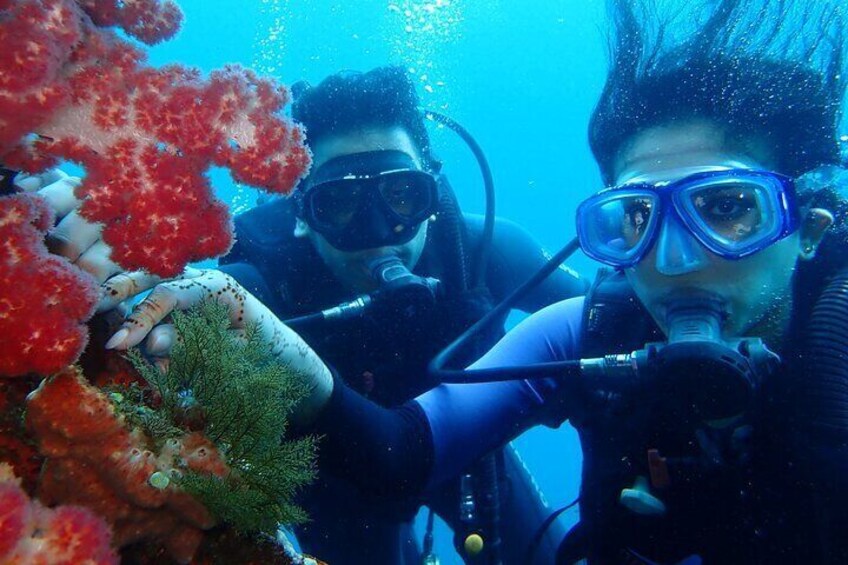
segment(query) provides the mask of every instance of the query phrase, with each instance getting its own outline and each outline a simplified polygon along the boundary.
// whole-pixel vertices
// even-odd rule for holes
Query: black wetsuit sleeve
[[[252,265],[248,263],[229,263],[227,264],[219,264],[219,270],[231,276],[246,290],[261,302],[267,306],[272,307],[273,300],[270,289],[261,273]]]
[[[264,276],[248,259],[244,250],[238,239],[236,241],[228,254],[218,259],[218,269],[234,278],[241,286],[273,311],[278,312],[278,304]]]
[[[497,218],[493,235],[487,281],[487,285],[495,300],[499,301],[509,295],[543,266],[550,259],[550,254],[527,230],[515,223],[501,218]],[[516,307],[526,312],[534,312],[546,306],[569,298],[585,295],[589,287],[589,281],[566,267],[559,268],[527,295]],[[475,215],[466,215],[465,219],[471,241],[476,245],[481,238],[483,227],[483,217]]]
[[[430,474],[434,457],[433,441],[425,413],[417,403],[412,401],[393,409],[383,408],[351,390],[338,378],[334,378],[334,389],[328,404],[309,431],[322,437],[319,444],[319,465],[323,471],[352,480],[359,488],[378,494],[415,495],[422,493]]]

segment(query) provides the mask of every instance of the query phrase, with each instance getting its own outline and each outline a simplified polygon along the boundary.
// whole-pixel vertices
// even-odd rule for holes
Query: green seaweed
[[[200,431],[214,443],[231,469],[231,474],[222,478],[187,471],[173,478],[180,487],[199,499],[215,516],[244,533],[261,532],[273,534],[279,524],[301,523],[307,519],[306,513],[293,502],[296,493],[315,478],[316,438],[285,439],[288,417],[294,405],[309,392],[295,377],[290,369],[273,357],[269,345],[262,340],[255,324],[238,333],[231,331],[227,306],[214,301],[207,301],[185,312],[173,312],[173,323],[179,338],[172,349],[167,369],[163,370],[147,361],[138,350],[130,350],[128,358],[151,388],[147,391],[130,392],[120,408],[131,422],[142,427],[159,445],[185,431]]]

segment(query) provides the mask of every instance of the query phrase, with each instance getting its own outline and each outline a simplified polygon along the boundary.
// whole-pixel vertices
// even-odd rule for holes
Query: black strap
[[[646,310],[639,301],[622,272],[601,268],[598,273],[584,301],[579,358],[591,358],[616,353],[628,353],[633,350],[642,347],[648,342],[661,339],[662,334]],[[619,330],[623,325],[632,331],[623,332]]]
[[[572,527],[563,539],[558,549],[555,561],[556,565],[571,565],[587,557],[589,547],[588,531],[583,521],[580,521]]]
[[[570,503],[552,512],[538,528],[528,547],[526,554],[525,561],[528,565],[532,565],[539,547],[543,539],[546,532],[561,514],[578,504],[579,497]],[[573,527],[564,538],[563,544],[574,529]]]

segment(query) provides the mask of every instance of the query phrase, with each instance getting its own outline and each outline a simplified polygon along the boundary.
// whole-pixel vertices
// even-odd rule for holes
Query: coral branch
[[[136,38],[145,43],[151,45],[172,37],[179,29],[182,19],[182,14],[179,8],[175,3],[168,1],[161,3],[156,0],[79,0],[80,5],[98,26],[117,26],[122,28],[127,34]]]
[[[148,43],[173,32],[179,21],[171,4],[160,5],[152,0],[121,1],[19,0],[0,14],[0,43],[5,46],[0,58],[0,162],[28,170],[39,169],[61,158],[81,163],[88,174],[76,194],[85,201],[80,212],[89,220],[104,223],[103,239],[113,247],[112,259],[129,270],[144,269],[166,277],[179,273],[186,263],[226,253],[232,241],[228,210],[212,194],[204,173],[212,164],[229,168],[237,181],[284,193],[289,192],[311,163],[301,130],[280,115],[289,95],[284,88],[235,65],[213,73],[204,82],[195,71],[176,65],[157,70],[142,65],[143,54],[111,32],[95,25],[118,25]],[[39,134],[33,143],[21,141],[29,133]]]
[[[44,232],[52,223],[52,214],[43,200],[26,194],[0,198],[0,276],[0,376],[19,376],[31,372],[46,374],[57,372],[75,361],[87,343],[87,334],[83,322],[91,316],[99,296],[97,282],[62,258],[49,254],[43,242]]]

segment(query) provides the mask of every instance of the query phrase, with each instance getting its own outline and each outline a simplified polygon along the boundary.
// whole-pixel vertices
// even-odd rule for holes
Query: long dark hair
[[[609,39],[609,70],[605,87],[593,114],[589,130],[590,144],[606,183],[613,181],[615,157],[629,139],[644,129],[681,119],[706,118],[725,128],[730,140],[762,139],[774,153],[779,171],[795,176],[825,164],[834,164],[840,160],[837,135],[846,83],[843,71],[845,56],[845,9],[838,0],[608,0],[611,28]]]

